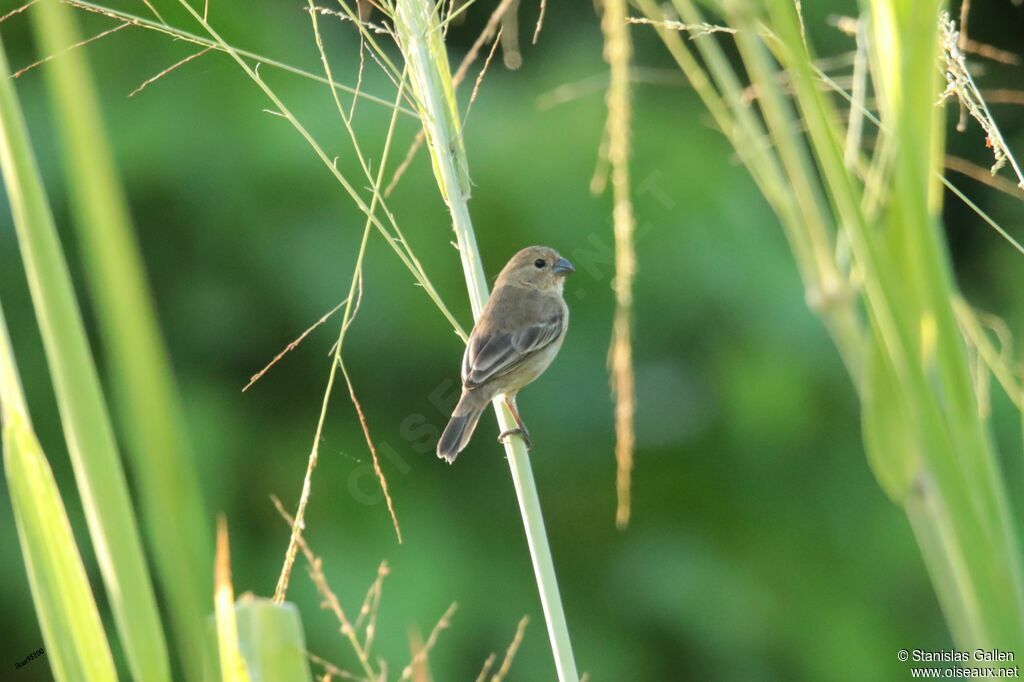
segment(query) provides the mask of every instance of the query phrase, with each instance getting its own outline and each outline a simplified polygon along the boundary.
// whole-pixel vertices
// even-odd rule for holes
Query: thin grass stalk
[[[825,85],[863,115],[863,118],[875,125],[885,134],[877,142],[872,165],[864,171],[864,196],[862,200],[863,212],[870,219],[877,217],[878,205],[883,188],[881,181],[889,162],[879,158],[891,153],[895,143],[891,139],[891,132],[883,122],[855,96],[843,89],[840,85],[817,66],[813,66],[814,75]],[[968,197],[939,170],[935,168],[933,175],[935,179],[1017,251],[1024,255],[1024,246]],[[962,160],[947,156],[944,160],[945,169],[966,173],[973,178],[977,171],[974,167],[961,165]],[[1002,191],[1007,189],[983,171],[984,182]],[[968,174],[966,168],[971,168]]]
[[[974,349],[981,361],[997,380],[1012,403],[1020,410],[1024,410],[1024,401],[1018,375],[1020,371],[1013,358],[1013,347],[1009,327],[1003,320],[987,315],[977,313],[961,298],[955,298],[953,304],[958,323],[970,347]],[[994,331],[999,343],[998,349],[993,343],[988,334],[988,330]]]
[[[37,615],[46,647],[46,658],[57,682],[114,682],[117,677],[109,645],[56,481],[32,427],[2,309],[0,309],[0,415],[4,468],[22,554]]]
[[[347,330],[358,308],[357,288],[361,297],[363,262],[380,195],[379,191],[397,120],[398,106],[404,94],[405,80],[403,73],[396,96],[396,107],[392,113],[387,136],[352,276],[337,340],[333,348],[332,363],[323,397],[299,502],[291,526],[291,532],[283,566],[276,586],[273,601],[282,605],[286,596],[291,573],[302,540],[301,533],[304,528],[304,516],[311,492],[312,475],[319,457],[319,446],[337,373],[340,368],[354,402],[355,394],[342,360],[342,351]],[[315,41],[333,101],[353,144],[355,152],[367,177],[372,180],[370,169],[362,153],[351,124],[351,114],[347,114],[333,85],[334,78],[319,29],[317,8],[310,0],[308,6]],[[385,478],[372,443],[368,440],[369,448],[399,543],[402,539],[400,528]],[[361,661],[368,672],[369,662],[364,656]]]
[[[277,113],[287,120],[309,145],[320,160],[386,241],[442,313],[451,323],[456,333],[463,339],[467,336],[436,291],[421,264],[409,246],[379,191],[379,179],[374,185],[371,204],[374,208],[379,204],[396,235],[392,234],[317,141],[295,116],[276,93],[236,49],[224,41],[208,22],[205,14],[201,14],[185,0],[179,0],[179,5],[199,23],[221,49],[230,55],[250,80],[254,82],[273,104]],[[318,461],[319,434],[309,455],[300,499],[282,569],[275,592],[274,601],[283,602],[298,547],[298,541],[303,525],[303,514],[310,496],[312,474]],[[338,106],[363,171],[370,182],[375,183],[367,160],[362,154],[349,120],[343,108]],[[322,430],[336,369],[342,367],[339,356],[335,358],[322,405],[316,434]],[[396,81],[397,90],[395,112],[405,92],[404,84]],[[382,473],[374,455],[375,470],[380,478],[386,498],[388,494]],[[318,79],[334,88],[333,78],[325,62],[326,78]],[[360,21],[359,28],[364,37],[368,30]],[[360,271],[358,267],[352,281],[359,281]],[[393,133],[394,123],[393,117],[389,139]],[[389,60],[383,55],[382,59],[390,65]],[[341,335],[347,329],[343,324]],[[318,38],[318,48],[323,46]],[[355,399],[350,385],[350,395]],[[357,413],[361,410],[356,402]],[[315,20],[314,31],[318,33]],[[353,304],[351,296],[347,303]],[[375,454],[371,443],[371,454]],[[396,522],[396,533],[400,533]]]
[[[825,289],[839,288],[838,281],[825,282],[825,278],[838,279],[832,234],[834,227],[820,184],[791,106],[778,84],[765,47],[757,35],[755,26],[741,14],[737,15],[735,39],[744,63],[747,67],[772,141],[786,177],[793,183],[792,194],[803,219],[818,229],[805,229],[810,254],[818,279]],[[703,45],[712,41],[702,40]]]
[[[863,331],[849,274],[836,260],[835,222],[829,213],[820,180],[816,177],[803,142],[794,132],[800,127],[775,78],[769,76],[770,70],[762,67],[755,77],[755,87],[775,152],[760,155],[771,160],[759,173],[761,186],[769,189],[803,275],[807,303],[822,319],[834,340],[855,387],[861,390],[863,367]],[[750,107],[743,100],[740,83],[713,35],[697,36],[695,41],[715,75],[715,80],[724,91],[735,115],[752,136],[762,137],[761,126]],[[741,51],[750,59],[763,62],[765,55],[752,26],[743,26],[736,34]],[[681,17],[687,22],[703,22],[692,0],[674,0]]]
[[[860,159],[863,134],[863,130],[868,71],[867,62],[867,21],[856,21],[855,39],[856,43],[852,79],[851,96],[852,100],[849,117],[846,128],[847,132],[844,153],[844,160],[849,168],[855,168]]]
[[[833,221],[815,208],[825,202],[819,200],[797,202],[794,194],[821,195],[820,185],[803,174],[794,179],[788,178],[762,124],[744,98],[744,89],[714,35],[695,35],[693,41],[707,65],[709,73],[704,70],[678,32],[661,25],[665,15],[652,0],[637,0],[637,4],[649,20],[711,114],[746,166],[755,182],[778,216],[795,258],[805,288],[807,303],[823,320],[855,385],[859,388],[863,371],[863,326],[848,277],[833,260]],[[700,26],[706,23],[691,0],[674,0],[674,7],[686,25]],[[779,136],[783,144],[794,144],[789,136]],[[767,87],[778,87],[774,80]]]
[[[372,627],[368,626],[366,643],[361,642],[359,636],[360,620],[371,611],[370,605],[371,595],[379,593],[381,583],[386,572],[386,564],[382,563],[376,579],[368,592],[355,624],[348,617],[339,599],[328,583],[324,572],[322,559],[315,554],[303,536],[298,535],[297,543],[307,562],[308,575],[322,598],[322,608],[332,611],[339,623],[339,631],[349,642],[367,680],[374,680],[380,678],[381,674],[373,669],[368,652],[372,643]],[[277,497],[272,497],[273,504],[289,527],[294,527],[295,521]],[[290,606],[286,601],[280,606]]]
[[[70,187],[77,231],[87,266],[85,272],[96,307],[129,454],[140,492],[142,517],[179,646],[180,659],[190,679],[199,680],[203,634],[202,623],[213,590],[208,569],[212,560],[211,529],[204,510],[194,460],[181,418],[181,409],[126,200],[109,145],[93,79],[83,51],[74,50],[51,62],[44,70],[64,150],[61,156]],[[71,10],[59,0],[39,0],[30,13],[39,45],[45,54],[56,54],[80,40]]]
[[[45,349],[72,464],[111,609],[133,678],[157,682],[170,680],[168,656],[156,603],[128,490],[111,424],[60,243],[36,164],[23,115],[7,67],[6,58],[0,55],[0,162],[14,220],[14,224]]]
[[[445,46],[433,4],[425,0],[398,0],[394,8],[394,18],[401,48],[406,60],[440,191],[450,211],[474,318],[482,313],[489,291],[477,244],[468,206],[470,187],[467,163],[458,110]],[[505,439],[504,445],[519,503],[559,680],[575,682],[579,679],[545,528],[538,494],[524,441],[518,435]],[[500,429],[505,431],[514,428],[513,417],[500,398],[496,398],[494,404]]]
[[[200,36],[159,21],[149,19],[117,9],[82,0],[61,0],[62,2],[86,12],[97,14],[126,23],[132,26],[167,35],[175,40],[184,42],[233,56],[237,56],[301,78],[327,84],[326,78],[261,54],[239,48],[221,41]],[[367,101],[390,108],[395,106],[385,99],[341,83],[334,82],[331,87]],[[403,115],[415,117],[416,113],[409,108],[398,106]]]
[[[381,202],[382,209],[398,236],[392,235],[382,221],[374,214],[354,186],[341,172],[323,148],[295,116],[276,93],[247,61],[245,56],[225,41],[206,19],[185,0],[178,0],[180,6],[204,28],[217,45],[233,59],[247,76],[259,87],[273,104],[277,113],[286,119],[304,139],[322,163],[335,178],[362,213],[368,217],[405,266],[412,274],[419,285],[449,322],[460,337],[466,338],[466,334],[438,294],[419,261],[413,253],[399,230],[390,210]],[[326,84],[331,84],[327,78],[313,77]],[[364,159],[360,159],[361,167],[368,168]],[[374,178],[370,175],[366,178],[372,183]]]
[[[283,567],[275,590],[274,601],[279,604],[284,602],[294,561],[302,542],[301,533],[303,529],[305,508],[309,498],[312,472],[319,454],[319,446],[329,404],[338,370],[341,369],[347,378],[342,361],[342,352],[347,331],[355,314],[358,291],[362,281],[362,269],[374,217],[381,195],[380,191],[395,130],[398,111],[396,107],[392,112],[385,144],[383,149],[369,209],[358,251],[337,339],[332,356],[332,363],[321,404],[321,408],[299,504],[294,518],[291,522],[291,533]],[[404,73],[396,97],[396,104],[401,99],[405,86]],[[396,516],[391,515],[399,542],[402,542]],[[386,485],[382,482],[382,489],[389,503],[389,510],[393,511]],[[364,656],[360,661],[367,672],[371,672],[368,659]],[[371,449],[375,470],[380,471],[375,451]],[[344,118],[344,109],[338,106]],[[380,480],[385,481],[381,473]]]
[[[631,341],[632,323],[633,284],[636,268],[634,236],[636,222],[632,203],[629,164],[631,137],[630,66],[632,47],[627,20],[627,0],[605,0],[602,22],[605,39],[605,58],[610,66],[610,82],[606,97],[608,116],[606,125],[607,155],[611,170],[615,248],[615,269],[614,288],[616,304],[609,358],[612,389],[616,399],[615,416],[617,476],[616,481],[617,502],[616,524],[621,530],[628,526],[631,513],[631,486],[634,452],[635,383]]]

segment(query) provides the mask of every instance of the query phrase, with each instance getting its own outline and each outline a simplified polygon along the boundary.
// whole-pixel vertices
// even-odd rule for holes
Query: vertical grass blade
[[[22,256],[52,378],[75,476],[117,629],[134,679],[159,682],[170,679],[167,651],[154,596],[116,443],[60,243],[33,155],[25,122],[0,44],[0,161]]]
[[[47,460],[33,430],[27,410],[3,313],[0,308],[0,414],[4,467],[22,553],[46,649],[46,658],[57,682],[111,682],[117,679],[111,653],[97,608],[61,497]]]
[[[106,136],[100,104],[84,51],[66,49],[81,40],[71,8],[58,0],[40,0],[29,12],[42,53],[62,55],[43,67],[62,143],[64,168],[71,194],[74,222],[85,260],[85,272],[95,306],[113,383],[115,401],[127,439],[126,450],[140,493],[141,515],[185,669],[190,679],[199,680],[204,618],[212,593],[209,570],[212,561],[211,530],[204,510],[192,456],[180,418],[181,410],[136,240],[129,210]]]
[[[450,210],[474,317],[479,318],[489,293],[468,207],[470,191],[467,161],[445,44],[434,3],[424,0],[397,0],[394,10],[394,20],[401,48],[407,64],[414,95],[423,125],[440,191]],[[519,503],[559,680],[563,682],[575,682],[579,679],[545,528],[538,494],[524,441],[518,435],[505,440],[504,445]],[[513,417],[499,397],[494,403],[501,432],[514,428]]]

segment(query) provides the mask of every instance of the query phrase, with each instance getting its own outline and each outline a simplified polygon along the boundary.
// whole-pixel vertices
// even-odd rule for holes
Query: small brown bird
[[[533,245],[516,253],[498,276],[494,290],[472,331],[462,362],[462,395],[438,443],[437,455],[451,463],[467,445],[485,408],[495,397],[502,395],[518,426],[498,436],[499,441],[514,433],[521,434],[530,448],[528,432],[519,415],[515,400],[518,391],[536,379],[551,363],[561,346],[568,326],[568,308],[563,298],[565,277],[574,271],[573,265],[552,248]]]

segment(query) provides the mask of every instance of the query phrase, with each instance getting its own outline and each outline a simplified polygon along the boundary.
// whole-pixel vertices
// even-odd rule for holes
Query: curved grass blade
[[[27,410],[3,313],[0,308],[0,422],[3,426],[2,439],[4,467],[23,557],[36,610],[46,647],[46,658],[57,682],[109,682],[117,679],[111,653],[97,608],[61,497],[48,462],[33,430]]]

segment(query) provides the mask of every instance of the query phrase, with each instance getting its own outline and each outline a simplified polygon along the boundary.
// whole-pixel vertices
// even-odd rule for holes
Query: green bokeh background
[[[897,649],[950,647],[950,640],[907,522],[874,482],[862,452],[856,401],[837,355],[809,308],[776,220],[692,93],[680,83],[653,32],[635,29],[638,65],[664,70],[636,86],[633,165],[638,223],[635,350],[638,408],[633,523],[627,533],[614,530],[614,432],[605,361],[613,311],[610,201],[589,192],[604,116],[600,22],[589,3],[552,3],[537,47],[523,34],[525,66],[508,73],[497,58],[466,123],[477,237],[489,274],[524,244],[549,243],[577,262],[567,290],[573,324],[559,360],[519,401],[536,443],[532,456],[579,666],[597,680],[906,680]],[[312,335],[247,394],[239,391],[251,375],[346,293],[364,219],[286,121],[261,112],[268,102],[225,55],[206,55],[128,99],[136,85],[189,53],[187,46],[133,27],[88,47],[187,412],[187,422],[209,509],[229,518],[236,591],[272,594],[289,534],[268,500],[272,493],[295,506],[327,376],[336,320]],[[338,390],[326,427],[307,520],[308,536],[343,604],[355,611],[381,560],[389,561],[376,650],[395,672],[407,663],[410,633],[425,635],[452,600],[460,609],[430,659],[436,680],[472,680],[491,651],[503,651],[524,613],[532,619],[510,677],[514,680],[554,680],[553,666],[511,480],[489,417],[455,467],[446,467],[431,454],[458,376],[461,342],[376,234],[369,248],[363,306],[346,342],[347,364],[382,456],[406,542],[399,546],[367,468],[369,456],[347,395]],[[0,213],[0,288],[33,412],[97,592],[102,589],[70,470],[6,203]],[[959,282],[973,303],[1020,326],[1022,256],[953,199],[945,212]],[[441,295],[467,328],[471,319],[453,236],[426,157],[421,153],[394,196],[391,207]],[[245,3],[213,2],[210,21],[233,43],[315,71],[319,65],[302,3]],[[1,665],[10,668],[41,644],[5,488],[0,494]],[[41,71],[19,78],[18,86],[80,293],[84,288]],[[265,69],[263,73],[353,179],[359,177],[345,135],[325,88]],[[349,668],[354,660],[300,566],[288,596],[300,606],[310,650]],[[974,38],[1019,50],[1024,10],[1003,2],[977,4],[970,24]],[[1019,519],[1022,451],[1019,416],[997,395],[993,419]],[[828,15],[853,12],[852,3],[804,3],[810,32],[823,55],[849,50],[849,41],[828,25]],[[970,196],[1019,238],[1023,235],[1019,201],[954,175]],[[338,81],[354,82],[357,63],[352,27],[323,22]],[[387,125],[387,109],[363,102],[355,115],[364,148],[376,157]],[[36,59],[26,21],[15,17],[0,27],[14,66]],[[483,0],[449,39],[457,63],[495,3]],[[1024,155],[1024,118],[1019,108],[1000,106],[993,111],[1013,149]],[[950,139],[950,152],[987,166],[982,134],[975,127]],[[1022,87],[1024,70],[984,63],[983,87]],[[44,658],[10,675],[24,681],[50,679]],[[404,118],[393,154],[399,159],[416,127]],[[371,67],[366,89],[390,97],[389,85]],[[192,28],[167,0],[156,5],[179,25]],[[573,84],[573,98],[551,107],[551,93]],[[109,20],[81,17],[89,35],[110,26]],[[519,10],[530,31],[538,8]]]

